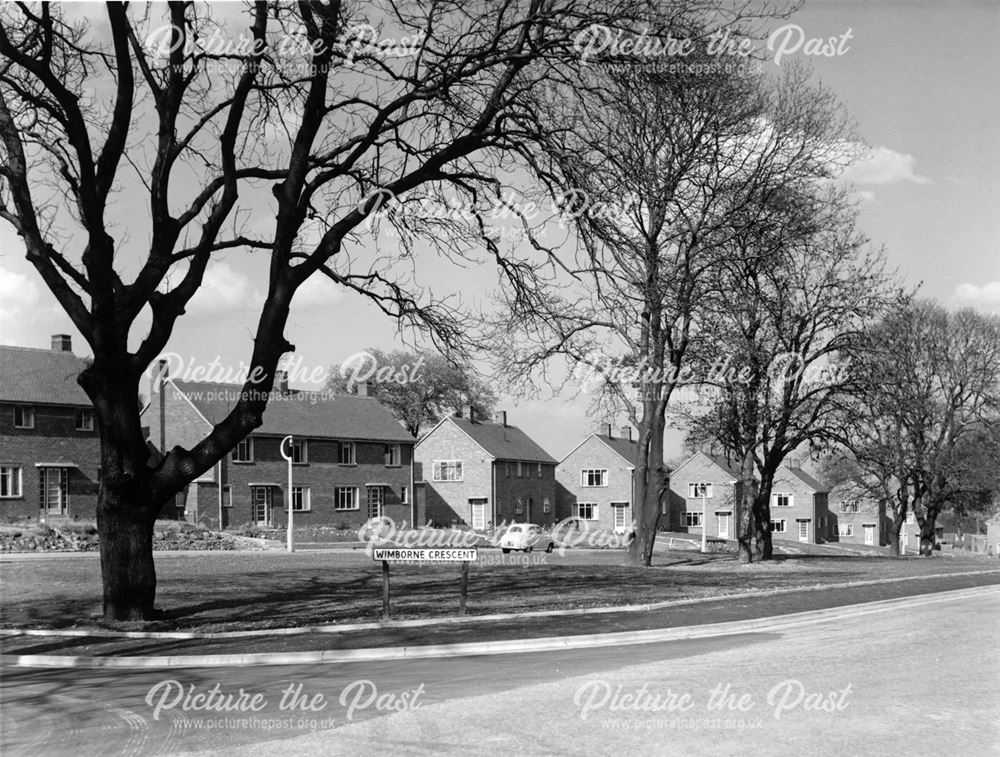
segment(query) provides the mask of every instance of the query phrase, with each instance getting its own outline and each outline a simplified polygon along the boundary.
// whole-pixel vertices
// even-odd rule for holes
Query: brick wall
[[[35,423],[32,429],[14,429],[14,405],[0,403],[0,465],[21,468],[21,496],[0,499],[0,520],[36,519],[41,515],[39,471],[35,464],[41,462],[73,462],[79,467],[67,469],[68,500],[61,516],[47,512],[44,517],[51,519],[61,517],[91,519],[95,517],[98,490],[99,440],[97,431],[79,431],[75,429],[75,407],[32,405],[35,412]]]
[[[540,463],[541,477],[538,476],[539,463],[522,463],[522,477],[517,477],[517,461],[496,461],[494,465],[496,470],[496,510],[498,523],[521,522],[529,522],[550,527],[556,520],[556,465]],[[518,500],[520,500],[520,513],[518,509]],[[546,513],[546,501],[549,505]]]
[[[741,484],[731,484],[733,477],[706,457],[698,454],[676,469],[670,476],[671,508],[677,513],[669,515],[670,527],[680,531],[700,535],[703,529],[698,526],[688,526],[686,513],[702,514],[702,499],[698,497],[689,497],[689,484],[703,482],[712,484],[712,497],[708,498],[706,505],[707,536],[718,537],[720,529],[720,517],[727,517],[727,530],[729,539],[736,539],[737,503],[741,489]]]
[[[865,525],[874,526],[873,546],[887,546],[890,536],[891,524],[886,517],[884,504],[867,498],[858,498],[836,493],[830,496],[828,521],[829,525],[828,533],[824,535],[826,541],[849,544],[865,544]],[[844,512],[842,506],[846,503],[857,503],[859,512]],[[841,526],[850,527],[851,534],[839,534]]]
[[[494,521],[492,495],[492,458],[466,434],[454,424],[447,421],[440,424],[415,447],[415,458],[424,481],[425,511],[425,521],[439,525],[470,524],[472,519],[469,498],[486,498],[486,521]],[[433,481],[433,460],[459,460],[463,461],[463,476],[461,481]]]
[[[574,504],[582,502],[596,503],[598,507],[597,518],[589,524],[600,529],[610,530],[614,529],[612,503],[628,503],[626,523],[632,524],[633,479],[631,465],[595,436],[590,436],[559,464],[556,473],[559,484],[559,513],[561,518],[574,516]],[[581,470],[607,470],[607,487],[590,487],[582,484]]]

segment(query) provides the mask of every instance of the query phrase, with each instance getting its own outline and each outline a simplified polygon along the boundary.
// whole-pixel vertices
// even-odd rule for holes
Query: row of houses
[[[609,425],[586,438],[561,460],[556,460],[501,412],[493,422],[477,421],[468,410],[442,420],[418,442],[362,385],[356,395],[295,391],[280,374],[261,425],[213,468],[186,487],[165,514],[223,528],[248,524],[283,528],[290,508],[297,526],[328,525],[354,528],[372,517],[386,516],[413,524],[464,525],[481,531],[511,521],[548,525],[573,517],[595,528],[626,532],[633,521],[635,441],[628,427],[615,434]],[[50,350],[0,346],[0,517],[7,519],[93,518],[97,495],[98,439],[92,408],[75,380],[85,361],[73,354],[70,336],[55,335]],[[835,541],[882,545],[887,541],[888,523],[883,507],[825,487],[802,469],[792,466],[781,468],[771,496],[771,528],[776,538],[813,543]],[[153,456],[178,445],[189,447],[202,439],[239,399],[240,385],[175,380],[161,361],[153,372],[142,417]],[[698,452],[670,473],[670,495],[664,503],[660,522],[667,530],[734,539],[740,486],[738,471],[724,459]],[[289,493],[281,440],[292,436],[293,485]]]

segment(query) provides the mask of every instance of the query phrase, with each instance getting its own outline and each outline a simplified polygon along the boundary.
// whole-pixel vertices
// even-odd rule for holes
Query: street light
[[[288,483],[286,499],[288,506],[287,529],[287,551],[290,553],[294,552],[293,516],[294,510],[292,491],[293,483],[293,435],[288,435],[281,441],[280,450],[282,456],[288,463]],[[288,452],[286,455],[285,448],[286,442],[288,445]]]
[[[707,553],[707,485],[703,483],[701,484],[702,502],[702,516],[701,553]]]

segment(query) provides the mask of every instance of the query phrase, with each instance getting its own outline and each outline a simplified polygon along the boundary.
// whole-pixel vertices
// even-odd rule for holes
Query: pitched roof
[[[599,434],[593,434],[599,439],[621,457],[630,465],[634,465],[637,459],[638,449],[638,443],[633,440],[615,437]]]
[[[724,457],[711,455],[701,451],[698,451],[674,469],[673,474],[677,473],[691,461],[700,456],[708,460],[732,478],[739,479],[741,474],[738,468],[730,464]]]
[[[815,492],[827,492],[828,488],[810,475],[806,473],[800,468],[783,465],[782,470],[791,473]]]
[[[269,435],[296,435],[310,437],[408,442],[416,441],[385,407],[374,398],[355,395],[305,391],[292,389],[285,395],[272,394],[263,416],[263,425],[253,433]],[[239,399],[243,386],[233,384],[171,380],[174,385],[185,394],[200,413],[212,424],[218,423],[228,414]]]
[[[77,382],[77,376],[90,362],[69,352],[62,352],[51,350],[9,346],[0,346],[0,401],[39,404],[57,404],[89,407],[92,403]]]
[[[524,432],[516,426],[481,422],[473,422],[466,418],[451,417],[447,419],[456,425],[489,454],[496,459],[538,462],[554,464],[558,463]]]

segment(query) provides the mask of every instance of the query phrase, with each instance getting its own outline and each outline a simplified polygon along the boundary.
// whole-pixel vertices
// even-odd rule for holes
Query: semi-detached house
[[[444,418],[416,445],[415,454],[418,483],[422,490],[422,506],[418,522],[442,525],[466,525],[476,530],[485,530],[504,523],[523,522],[550,525],[555,522],[556,498],[555,460],[519,428],[508,424],[506,412],[499,413],[498,422],[485,422],[474,419],[470,408],[466,407],[459,416]]]
[[[631,530],[633,520],[634,484],[634,469],[639,445],[632,439],[631,427],[622,428],[618,437],[613,436],[611,424],[607,424],[601,433],[591,434],[560,461],[556,471],[558,490],[558,517],[578,519],[595,528],[623,533]]]
[[[225,527],[249,524],[284,528],[288,520],[288,462],[282,455],[283,438],[293,436],[291,448],[283,450],[293,458],[291,499],[296,529],[314,526],[358,527],[372,517],[389,517],[401,523],[414,521],[413,439],[385,407],[359,387],[360,394],[345,395],[289,389],[280,371],[260,427],[242,440],[230,454],[188,486],[178,502],[188,520]],[[142,413],[143,425],[148,427],[150,444],[159,451],[178,445],[190,448],[210,432],[213,426],[227,416],[241,395],[241,385],[169,379],[161,365],[150,386],[150,401]]]

